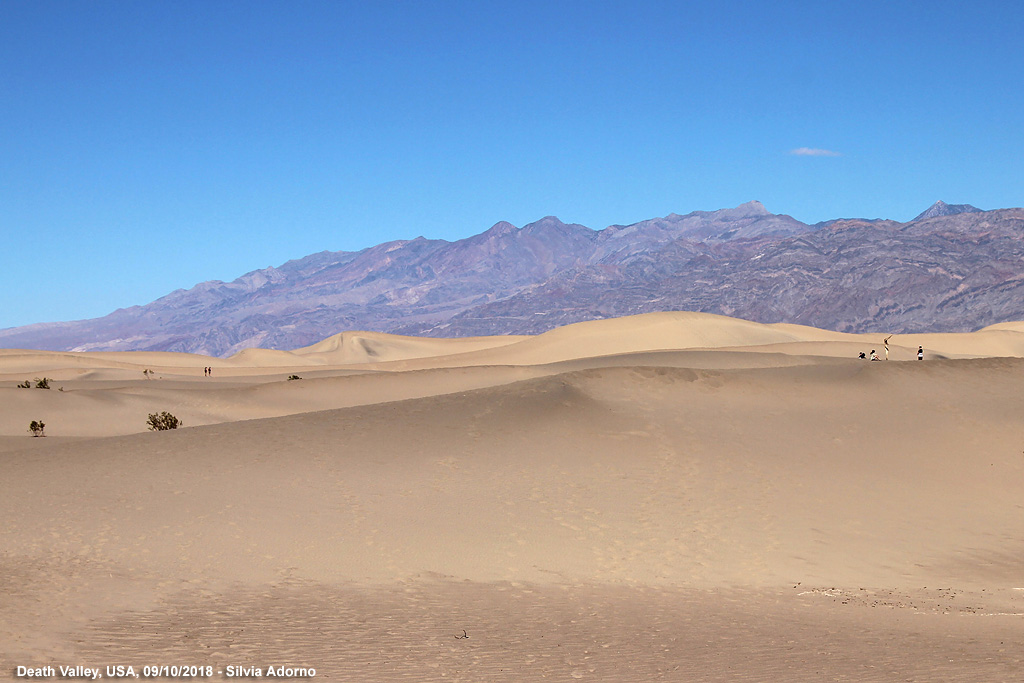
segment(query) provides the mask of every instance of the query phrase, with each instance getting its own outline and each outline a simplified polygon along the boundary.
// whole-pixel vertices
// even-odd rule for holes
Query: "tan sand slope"
[[[288,351],[278,351],[266,349],[246,349],[229,358],[235,365],[263,367],[280,367],[314,365],[354,365],[427,358],[433,358],[505,346],[526,338],[519,336],[505,336],[447,339],[421,338],[370,332],[344,332],[307,347]]]
[[[345,332],[328,338],[314,345],[293,351],[296,355],[313,358],[326,364],[338,365],[433,357],[470,352],[484,349],[499,348],[527,338],[522,336],[504,336],[443,339],[416,337],[367,332]]]
[[[61,392],[0,386],[5,416],[27,404],[53,427],[56,436],[38,440],[14,431],[0,440],[0,568],[6,587],[0,606],[0,678],[19,664],[197,663],[314,666],[321,677],[339,680],[589,680],[1014,681],[1024,663],[1024,587],[1018,559],[1024,549],[1024,484],[1024,359],[1008,357],[873,363],[851,359],[846,335],[746,323],[696,316],[687,349],[662,346],[688,316],[606,322],[614,342],[566,329],[497,347],[435,355],[437,367],[398,372],[394,366],[427,360],[379,350],[388,360],[371,364],[244,367],[230,358],[208,379],[186,365],[163,364],[164,380],[129,379],[121,357],[107,367],[90,365]],[[173,405],[209,417],[211,423],[170,432],[117,434],[119,422],[152,405]],[[967,356],[1010,348],[991,334],[1021,334],[1001,328],[945,340]],[[111,435],[81,438],[58,433],[68,423]],[[506,363],[479,363],[505,352]]]
[[[409,369],[433,361],[434,365],[531,365],[553,363],[588,357],[598,357],[642,352],[687,349],[715,349],[735,347],[753,347],[805,340],[802,336],[768,325],[703,313],[669,312],[645,314],[623,318],[583,322],[556,329],[534,337],[529,337],[504,346],[433,359],[407,359],[402,363],[381,364],[383,368]],[[842,340],[844,336],[837,333],[825,333]]]
[[[27,503],[74,496],[87,509],[107,498],[118,502],[93,520],[110,524],[121,507],[138,511],[118,523],[124,540],[158,532],[150,525],[179,519],[191,550],[175,544],[150,548],[151,571],[170,564],[269,579],[288,566],[304,567],[301,575],[318,580],[358,578],[392,581],[425,571],[477,580],[540,580],[553,571],[567,580],[690,585],[779,585],[794,581],[928,584],[953,578],[971,586],[1015,579],[1017,567],[997,560],[1024,531],[1024,518],[1014,521],[1024,464],[1019,435],[1024,422],[1024,399],[1017,390],[1022,360],[973,361],[721,371],[668,368],[613,368],[582,371],[449,395],[263,420],[81,442],[5,457],[5,478],[18,477],[24,488],[8,492],[6,517],[50,526],[55,520]],[[206,521],[222,516],[260,529],[260,536],[278,548],[272,560],[205,529]],[[326,552],[324,532],[369,541],[375,527],[381,534],[369,552]],[[41,526],[5,542],[9,550],[47,545]],[[360,500],[356,517],[342,499],[350,489]],[[73,535],[49,549],[70,552],[80,539]],[[472,525],[453,523],[471,511]],[[351,526],[358,516],[371,527]],[[73,519],[71,531],[89,520]],[[227,557],[246,557],[236,567]]]

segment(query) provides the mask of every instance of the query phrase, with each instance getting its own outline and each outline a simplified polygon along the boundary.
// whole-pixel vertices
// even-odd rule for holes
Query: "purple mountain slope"
[[[344,330],[358,329],[433,336],[535,333],[576,321],[662,310],[691,310],[718,313],[764,322],[792,322],[845,331],[964,331],[1007,320],[1024,319],[1024,209],[957,212],[916,219],[904,224],[888,221],[837,220],[811,227],[788,216],[769,213],[758,201],[731,209],[675,215],[597,231],[548,217],[519,229],[502,221],[479,235],[453,242],[420,238],[386,243],[357,252],[324,252],[244,275],[233,282],[207,282],[98,319],[33,325],[0,331],[0,347],[66,350],[172,350],[227,355],[248,347],[297,348]]]
[[[397,329],[405,333],[442,333],[449,336],[477,335],[484,331],[534,333],[580,320],[660,310],[698,310],[765,322],[791,322],[847,332],[969,331],[1001,321],[1024,319],[1024,208],[958,215],[928,223],[840,221],[824,229],[791,237],[704,245],[698,249],[680,240],[616,270],[581,269],[563,274],[534,289],[460,313],[438,330],[405,325]]]

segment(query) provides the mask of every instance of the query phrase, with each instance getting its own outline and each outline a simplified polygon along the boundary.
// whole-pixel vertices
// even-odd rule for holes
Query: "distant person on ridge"
[[[858,358],[861,359],[866,359],[866,355],[864,352],[860,352]]]
[[[876,351],[877,350],[872,349],[870,353],[870,360],[873,361],[880,361],[881,359],[877,356]]]
[[[917,354],[917,358],[919,361],[923,360],[923,346],[919,346],[918,352]]]
[[[893,335],[890,335],[884,339],[885,360],[887,361],[889,358],[889,341]]]

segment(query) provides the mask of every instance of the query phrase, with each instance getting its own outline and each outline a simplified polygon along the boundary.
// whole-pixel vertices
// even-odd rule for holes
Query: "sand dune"
[[[1024,321],[1014,321],[1010,322],[1007,322],[996,324],[983,328],[979,331],[1009,331],[1024,332]]]
[[[464,367],[474,365],[533,365],[554,363],[578,359],[667,350],[719,349],[846,358],[856,358],[860,352],[868,353],[873,349],[883,354],[883,341],[889,334],[847,334],[788,324],[768,325],[704,313],[666,312],[579,323],[490,348],[420,357],[382,354],[372,367],[379,370],[405,370],[432,367]],[[1024,330],[1017,330],[1008,325],[997,330],[989,329],[972,333],[891,335],[889,357],[893,360],[916,360],[918,345],[925,345],[929,358],[1024,357]]]
[[[1024,546],[1023,325],[1010,324],[963,335],[898,335],[891,340],[891,363],[857,361],[855,351],[881,338],[693,314],[655,314],[571,326],[529,339],[423,340],[357,333],[291,352],[244,352],[230,359],[153,355],[0,351],[0,567],[5,585],[0,607],[0,676],[11,676],[15,665],[176,663],[313,666],[321,677],[343,680],[787,680],[1014,680],[1024,664],[1024,591],[1018,559]],[[145,413],[167,409],[185,419],[185,430],[144,433]],[[14,388],[28,373],[57,378],[64,391]],[[25,432],[29,419],[45,419],[50,437],[35,440]],[[158,368],[161,379],[144,379],[145,367]],[[910,361],[924,343],[928,361]]]
[[[504,336],[449,339],[421,338],[370,332],[346,332],[328,338],[316,344],[293,351],[297,355],[316,358],[326,363],[337,364],[351,364],[433,357],[463,353],[484,349],[499,348],[527,338],[522,336]]]

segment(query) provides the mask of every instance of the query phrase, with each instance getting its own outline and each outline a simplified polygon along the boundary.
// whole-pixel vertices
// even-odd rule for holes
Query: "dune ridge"
[[[84,367],[131,369],[137,368],[188,375],[208,365],[234,375],[259,374],[261,370],[307,367],[397,369],[486,365],[534,365],[591,357],[653,351],[697,349],[755,349],[771,346],[773,352],[785,350],[785,344],[800,344],[813,355],[849,357],[851,348],[880,350],[885,334],[848,334],[789,324],[763,324],[706,313],[666,312],[576,323],[538,335],[447,339],[410,337],[372,332],[343,332],[307,347],[286,351],[266,349],[246,349],[227,359],[166,352],[56,352],[10,349],[0,349],[0,379],[17,373],[80,369]],[[904,359],[910,359],[920,344],[933,356],[954,357],[1024,356],[1024,321],[997,324],[972,333],[926,333],[893,335],[889,346]]]
[[[249,349],[227,359],[160,352],[61,352],[0,350],[0,391],[8,407],[0,417],[0,436],[24,436],[27,423],[45,412],[55,436],[98,436],[146,431],[145,414],[169,409],[191,426],[286,415],[330,408],[406,399],[472,389],[595,366],[654,365],[712,367],[765,367],[857,359],[858,352],[883,351],[880,335],[852,335],[787,324],[766,325],[709,314],[674,312],[579,323],[536,336],[458,339],[423,339],[365,332],[345,332],[305,348],[288,351]],[[891,360],[915,360],[918,344],[926,346],[928,358],[1024,357],[1024,324],[1006,324],[972,333],[899,335],[890,339]],[[58,392],[19,391],[13,385],[42,375],[53,379]],[[215,377],[204,377],[203,368],[213,367]],[[287,381],[290,375],[304,378],[300,384]],[[389,379],[372,377],[382,373],[395,375]]]

